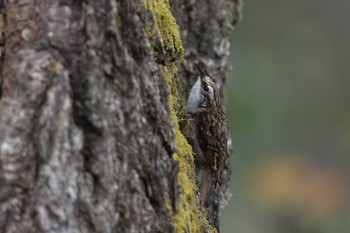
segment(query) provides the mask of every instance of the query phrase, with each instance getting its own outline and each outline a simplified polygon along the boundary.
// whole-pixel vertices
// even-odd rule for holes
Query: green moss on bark
[[[207,231],[216,232],[216,229],[211,226],[208,221],[206,215],[196,201],[196,190],[194,161],[192,148],[181,131],[180,132],[179,121],[184,119],[178,119],[177,113],[183,106],[178,94],[178,86],[177,67],[174,60],[183,60],[184,50],[175,19],[170,10],[170,6],[168,0],[145,0],[144,4],[145,12],[151,12],[153,23],[145,23],[145,30],[148,36],[151,40],[152,45],[155,46],[154,38],[158,37],[165,49],[165,64],[160,67],[168,86],[169,93],[168,100],[171,118],[174,123],[175,131],[175,140],[177,149],[172,157],[179,162],[178,182],[180,189],[180,194],[177,203],[177,211],[173,213],[170,203],[170,199],[167,204],[167,208],[173,218],[174,228],[175,232],[198,232]]]
[[[176,153],[173,154],[173,158],[179,162],[178,183],[180,187],[180,194],[177,203],[177,213],[172,213],[173,217],[175,232],[203,232],[203,228],[212,232],[216,232],[216,229],[211,226],[208,221],[206,215],[196,201],[196,193],[194,160],[193,155],[192,148],[187,141],[185,137],[180,130],[178,118],[176,112],[176,107],[179,103],[179,100],[177,88],[177,70],[176,66],[173,64],[168,67],[162,65],[161,69],[167,82],[170,91],[168,99],[170,110],[170,115],[174,123],[175,129],[175,138],[177,149]]]
[[[168,0],[145,0],[144,3],[147,11],[151,12],[153,19],[152,25],[146,25],[145,29],[147,34],[150,38],[157,36],[160,38],[161,42],[164,47],[166,54],[166,62],[170,62],[174,60],[180,58],[182,61],[184,54],[184,50],[177,26],[176,21],[171,12],[169,2]]]

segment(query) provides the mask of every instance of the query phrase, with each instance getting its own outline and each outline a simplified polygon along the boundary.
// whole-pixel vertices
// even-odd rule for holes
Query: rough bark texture
[[[239,15],[240,4],[236,0],[196,1],[179,0],[175,1],[159,0],[132,1],[116,0],[97,1],[93,0],[8,0],[0,2],[1,11],[0,24],[1,73],[0,128],[0,232],[150,232],[198,232],[215,231],[214,226],[218,226],[218,215],[227,196],[227,180],[220,190],[214,190],[211,194],[208,223],[206,213],[197,203],[192,151],[185,138],[187,121],[183,111],[183,103],[194,76],[193,62],[203,60],[223,88],[229,45],[228,38]]]

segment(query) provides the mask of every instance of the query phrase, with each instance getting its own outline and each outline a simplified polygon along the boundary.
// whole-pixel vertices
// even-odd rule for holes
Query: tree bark
[[[192,64],[199,60],[207,64],[209,70],[214,74],[223,94],[229,49],[229,36],[239,17],[240,4],[237,0],[177,1],[157,0],[132,1],[116,0],[97,1],[93,0],[2,0],[0,22],[1,75],[0,126],[0,232],[102,232],[214,232],[219,223],[219,214],[228,196],[228,175],[220,189],[212,190],[209,203],[209,216],[198,204],[192,150],[185,137],[188,132],[188,116],[183,112],[186,96],[196,74]]]

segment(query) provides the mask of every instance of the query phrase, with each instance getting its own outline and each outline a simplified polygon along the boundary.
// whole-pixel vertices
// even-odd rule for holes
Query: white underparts
[[[187,104],[187,112],[190,113],[196,113],[201,111],[203,109],[199,108],[199,104],[201,100],[201,80],[199,77],[196,82],[191,89],[188,99]]]

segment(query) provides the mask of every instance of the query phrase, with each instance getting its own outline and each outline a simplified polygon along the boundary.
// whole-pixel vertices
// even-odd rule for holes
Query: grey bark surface
[[[176,176],[178,167],[172,155],[176,150],[174,135],[174,125],[169,114],[167,85],[158,60],[154,58],[152,44],[144,29],[144,23],[151,20],[143,11],[143,2],[139,0],[132,1],[114,0],[101,1],[89,0],[82,1],[70,0],[2,0],[0,4],[1,9],[0,66],[1,71],[0,128],[0,232],[48,232],[53,233],[76,232],[174,232],[172,217],[166,207],[166,197],[170,197],[171,205],[175,206],[179,194]],[[214,74],[223,90],[226,71],[230,33],[239,16],[240,5],[236,0],[198,1],[179,0],[170,2],[172,11],[177,21],[185,49],[185,59],[179,70],[180,84],[179,90],[183,99],[194,80],[193,62],[199,59],[205,62]],[[225,200],[214,190],[209,201],[211,222],[218,227],[219,220],[220,200]],[[228,177],[221,188],[223,193],[227,193]]]

